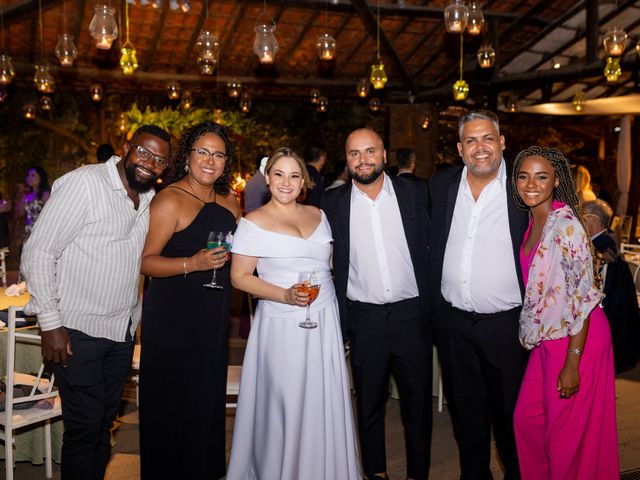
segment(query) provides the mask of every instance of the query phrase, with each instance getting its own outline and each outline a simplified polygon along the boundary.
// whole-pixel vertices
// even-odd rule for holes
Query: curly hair
[[[214,190],[217,194],[226,195],[230,192],[231,174],[229,165],[233,162],[234,154],[234,150],[230,142],[226,131],[224,127],[216,123],[209,121],[205,121],[188,129],[181,137],[173,154],[172,164],[171,169],[167,176],[168,183],[173,183],[183,178],[187,173],[185,169],[191,150],[198,139],[208,133],[212,133],[218,136],[224,141],[227,158],[223,172],[214,184]]]
[[[536,156],[541,157],[550,162],[555,172],[555,176],[559,181],[558,186],[553,188],[553,199],[563,202],[569,206],[582,226],[585,232],[589,231],[585,222],[579,197],[576,188],[569,161],[560,150],[553,148],[548,148],[537,146],[532,146],[518,153],[514,162],[512,175],[513,197],[515,203],[518,208],[525,211],[529,210],[529,208],[520,197],[517,190],[517,181],[518,173],[522,164],[525,159]],[[598,258],[588,233],[587,236],[589,247],[592,255],[595,281],[597,286],[600,283]]]

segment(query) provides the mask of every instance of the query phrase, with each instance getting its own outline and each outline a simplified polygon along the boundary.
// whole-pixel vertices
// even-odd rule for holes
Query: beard
[[[365,164],[368,166],[373,166],[374,170],[370,173],[366,175],[361,175],[357,174],[355,169],[353,170],[349,170],[349,174],[350,178],[361,184],[367,185],[372,183],[383,173],[384,167],[383,165],[376,166],[371,164]]]
[[[158,177],[158,175],[154,173],[152,177],[146,180],[141,180],[137,178],[136,169],[137,165],[129,162],[129,157],[133,152],[131,149],[126,156],[124,160],[125,174],[129,187],[138,193],[143,193],[148,191],[152,188],[154,183]]]

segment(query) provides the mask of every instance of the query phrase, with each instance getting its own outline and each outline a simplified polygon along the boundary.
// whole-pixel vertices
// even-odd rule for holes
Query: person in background
[[[263,172],[267,157],[263,154],[259,154],[256,158],[255,162],[256,170],[254,174],[247,180],[243,193],[244,197],[244,209],[245,213],[249,213],[265,204],[268,200],[268,188],[265,182],[265,178]]]
[[[115,156],[115,151],[113,147],[109,144],[102,144],[97,147],[96,153],[97,163],[103,163],[110,159],[114,154]]]
[[[324,181],[323,177],[320,173],[325,165],[327,156],[326,148],[324,145],[317,143],[311,143],[306,147],[305,156],[306,166],[310,177],[314,185],[313,188],[308,189],[303,204],[312,205],[319,208],[321,203],[321,199],[325,189]]]
[[[588,169],[582,165],[578,165],[573,168],[573,176],[578,196],[581,202],[591,201],[596,199],[596,196],[592,188],[591,181],[591,177]]]
[[[405,176],[408,178],[418,178],[414,173],[416,165],[416,158],[415,154],[412,149],[406,148],[401,148],[396,151],[396,164],[398,168],[397,176]]]
[[[346,162],[337,162],[335,173],[333,174],[337,173],[336,177],[332,182],[326,189],[327,190],[335,188],[344,185],[349,179],[349,174]]]
[[[23,197],[20,202],[20,211],[25,217],[24,243],[26,243],[39,216],[50,195],[50,190],[47,173],[41,166],[32,166],[27,169],[27,174],[25,179],[26,189]]]
[[[218,124],[206,121],[189,129],[178,142],[167,186],[154,199],[150,208],[150,227],[143,253],[142,272],[152,278],[144,299],[141,342],[140,385],[140,446],[142,479],[171,479],[210,480],[224,477],[226,468],[225,447],[225,416],[229,312],[232,290],[229,278],[229,253],[226,246],[207,249],[209,232],[233,232],[241,212],[235,195],[230,186],[233,149],[224,128]],[[190,388],[188,399],[166,394],[184,387]],[[206,288],[214,275],[222,289]]]
[[[0,192],[0,248],[8,248],[10,244],[10,237],[9,222],[8,213],[12,210],[12,206],[11,202],[5,199],[4,195]]]
[[[532,146],[518,154],[514,163],[513,184],[515,201],[519,208],[529,210],[530,220],[520,252],[520,261],[526,285],[525,295],[519,322],[519,337],[522,345],[531,352],[515,409],[514,424],[522,480],[557,479],[601,480],[619,478],[619,472],[613,351],[609,326],[606,317],[599,304],[602,299],[593,248],[582,217],[580,202],[572,177],[568,160],[559,150]]]
[[[602,255],[603,265],[601,269],[604,297],[602,305],[610,326],[613,345],[615,373],[618,374],[631,369],[637,364],[640,356],[640,315],[637,304],[637,298],[635,284],[630,268],[623,256],[619,254],[616,242],[609,233],[607,227],[610,223],[613,212],[610,206],[600,199],[583,203],[584,219],[594,247],[598,253]]]
[[[169,134],[158,127],[145,125],[136,130],[123,149],[123,158],[113,157],[106,163],[87,165],[62,176],[54,184],[51,196],[42,212],[24,249],[21,266],[29,286],[30,298],[24,312],[37,316],[41,332],[43,358],[52,363],[61,398],[64,429],[62,452],[62,480],[103,479],[110,454],[110,429],[119,407],[123,388],[130,372],[134,345],[133,340],[141,311],[138,294],[141,256],[149,224],[149,204],[154,194],[153,185],[168,164],[171,150]]]

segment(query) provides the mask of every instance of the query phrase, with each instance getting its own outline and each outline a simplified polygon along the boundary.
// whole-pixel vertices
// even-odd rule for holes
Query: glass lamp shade
[[[617,57],[621,56],[625,50],[627,39],[627,34],[623,29],[614,27],[608,30],[605,34],[603,39],[603,43],[606,54],[610,56]]]
[[[422,119],[421,123],[420,124],[420,128],[424,131],[428,130],[430,126],[430,119],[429,115],[425,115]]]
[[[572,107],[573,107],[576,112],[582,112],[586,103],[586,100],[583,92],[577,92],[574,96],[571,102]]]
[[[323,113],[327,111],[329,102],[327,98],[323,96],[320,96],[318,100],[317,107],[317,111]]]
[[[12,80],[15,75],[15,71],[10,57],[4,53],[0,55],[0,85],[6,85],[10,84]]]
[[[24,116],[25,119],[31,120],[35,119],[36,115],[36,109],[34,105],[30,103],[26,104],[23,108]]]
[[[121,51],[120,65],[122,70],[125,75],[132,75],[139,66],[136,55],[136,49],[131,45],[127,46],[122,46]]]
[[[96,39],[97,43],[96,44],[97,48],[107,50],[111,48],[112,43],[118,36],[118,26],[114,14],[116,10],[108,5],[100,4],[96,4],[94,8],[94,15],[89,26],[89,31],[92,37]]]
[[[33,78],[34,83],[36,88],[40,93],[47,94],[53,93],[55,89],[55,81],[49,70],[49,65],[45,63],[41,64],[35,64],[35,74]]]
[[[312,104],[318,104],[319,99],[321,95],[320,96],[320,91],[316,89],[312,89],[310,92],[310,97],[309,99]]]
[[[70,67],[73,65],[74,61],[77,56],[77,49],[75,45],[74,40],[72,34],[64,33],[59,35],[57,44],[55,50],[55,54],[59,61],[61,66],[66,67]]]
[[[170,100],[176,100],[180,99],[181,93],[181,87],[179,83],[175,81],[171,81],[166,84],[167,95]]]
[[[214,73],[218,60],[220,44],[218,37],[211,32],[206,30],[202,30],[197,40],[196,46],[198,49],[197,61],[201,74],[206,75],[211,75]]]
[[[45,95],[40,98],[40,108],[44,111],[51,111],[52,107],[52,102],[51,98]]]
[[[369,107],[372,112],[377,112],[381,110],[382,108],[382,103],[380,99],[375,97],[371,98],[369,103]]]
[[[103,97],[103,88],[100,84],[96,83],[95,83],[90,86],[89,91],[91,98],[92,101],[97,102],[101,101]]]
[[[453,97],[455,101],[462,101],[466,99],[468,95],[469,91],[469,87],[466,81],[460,79],[454,83],[452,89],[453,93]]]
[[[373,85],[374,89],[383,89],[388,80],[385,72],[383,63],[381,61],[378,65],[374,64],[371,66],[370,83]]]
[[[226,87],[228,96],[232,98],[238,98],[240,95],[242,87],[242,83],[235,79],[231,79],[233,80],[228,81]]]
[[[618,81],[622,73],[622,70],[620,64],[620,57],[608,57],[606,63],[605,68],[603,73],[606,78],[607,82],[614,83]]]
[[[275,60],[275,56],[279,48],[277,40],[274,34],[276,26],[274,22],[269,23],[257,24],[255,27],[256,36],[253,45],[253,51],[258,57],[260,64],[273,64]]]
[[[319,37],[316,43],[316,47],[318,55],[320,60],[329,61],[333,59],[335,55],[336,49],[336,40],[330,35],[325,33]]]
[[[249,94],[245,92],[244,94],[243,92],[240,102],[240,110],[244,113],[249,113],[251,106],[251,100]]]
[[[469,16],[469,10],[463,0],[452,0],[450,5],[445,8],[444,13],[445,26],[449,33],[460,33],[466,29]]]
[[[356,87],[356,91],[357,95],[361,98],[365,98],[368,96],[370,88],[369,85],[369,81],[365,78],[364,77],[359,79]]]
[[[495,51],[491,45],[487,45],[480,48],[477,53],[477,57],[478,63],[481,68],[492,68],[495,62],[496,55]]]
[[[484,16],[479,4],[473,0],[469,6],[469,13],[467,27],[466,26],[467,32],[471,35],[479,35],[483,28],[485,21]]]
[[[187,110],[191,108],[193,103],[193,98],[191,92],[187,90],[184,90],[182,94],[181,104],[181,108],[185,110]]]

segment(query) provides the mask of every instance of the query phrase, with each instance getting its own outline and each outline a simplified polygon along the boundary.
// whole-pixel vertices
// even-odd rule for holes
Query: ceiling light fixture
[[[40,43],[41,63],[35,65],[35,73],[33,79],[36,88],[40,93],[49,94],[54,92],[55,86],[55,81],[49,70],[49,64],[45,61],[44,48],[44,33],[42,11],[42,0],[38,0],[38,18],[40,38]]]
[[[99,83],[95,83],[90,86],[89,90],[90,96],[92,101],[96,102],[100,102],[102,100],[103,96],[103,88]]]
[[[371,67],[370,82],[373,86],[373,88],[378,90],[384,88],[388,80],[387,76],[384,69],[384,65],[381,60],[380,51],[380,31],[381,27],[380,22],[380,1],[378,0],[377,1],[377,65],[375,62]]]
[[[481,68],[492,68],[495,62],[496,55],[495,50],[491,45],[484,45],[480,47],[477,53],[477,57],[478,63]]]
[[[485,21],[483,13],[479,4],[475,1],[471,1],[469,7],[469,12],[468,21],[466,29],[470,35],[479,35],[482,31]]]
[[[574,96],[571,102],[572,107],[573,107],[576,112],[582,112],[584,109],[586,103],[586,99],[584,94],[581,90],[574,95]]]
[[[448,33],[463,33],[467,25],[469,14],[469,10],[463,0],[452,0],[450,5],[445,8],[444,13],[445,25]]]
[[[0,22],[1,36],[0,65],[0,85],[4,86],[10,84],[15,75],[15,71],[10,56],[5,53],[4,22],[4,7],[3,2],[0,2]],[[6,90],[5,95],[6,97]]]
[[[469,90],[469,86],[463,78],[463,31],[460,31],[460,56],[459,67],[460,77],[453,85],[452,89],[453,93],[453,97],[455,101],[461,101],[465,100],[468,96]]]
[[[181,91],[182,89],[180,84],[176,81],[171,81],[169,82],[168,82],[166,87],[167,93],[168,98],[171,100],[176,100],[180,99],[181,95]]]
[[[275,60],[275,56],[279,48],[277,40],[274,34],[276,27],[276,22],[268,15],[266,0],[264,0],[264,9],[257,18],[254,28],[256,34],[253,45],[253,51],[258,57],[260,63],[266,65],[273,64]],[[263,20],[261,19],[267,17]]]
[[[59,61],[61,66],[66,67],[70,67],[72,66],[77,55],[77,49],[75,45],[73,36],[66,32],[66,2],[63,0],[63,33],[58,37],[58,41],[55,48],[55,54]]]
[[[370,88],[369,87],[369,83],[368,79],[364,77],[359,79],[357,83],[356,90],[357,95],[361,98],[365,98],[368,96]]]
[[[89,26],[89,31],[92,37],[96,39],[96,47],[100,49],[109,50],[113,42],[118,36],[118,27],[115,18],[115,9],[108,5],[100,4],[96,4],[94,7],[94,15]]]
[[[139,66],[136,55],[136,49],[130,41],[129,32],[129,16],[128,9],[129,7],[127,2],[125,2],[125,23],[126,39],[121,48],[121,52],[120,65],[124,74],[129,75],[133,74],[138,68]]]
[[[329,61],[333,59],[335,55],[336,51],[336,39],[327,33],[323,33],[318,39],[316,43],[316,47],[318,55],[320,60],[325,61]],[[324,25],[324,29],[327,30],[328,20],[328,0],[325,0]]]

